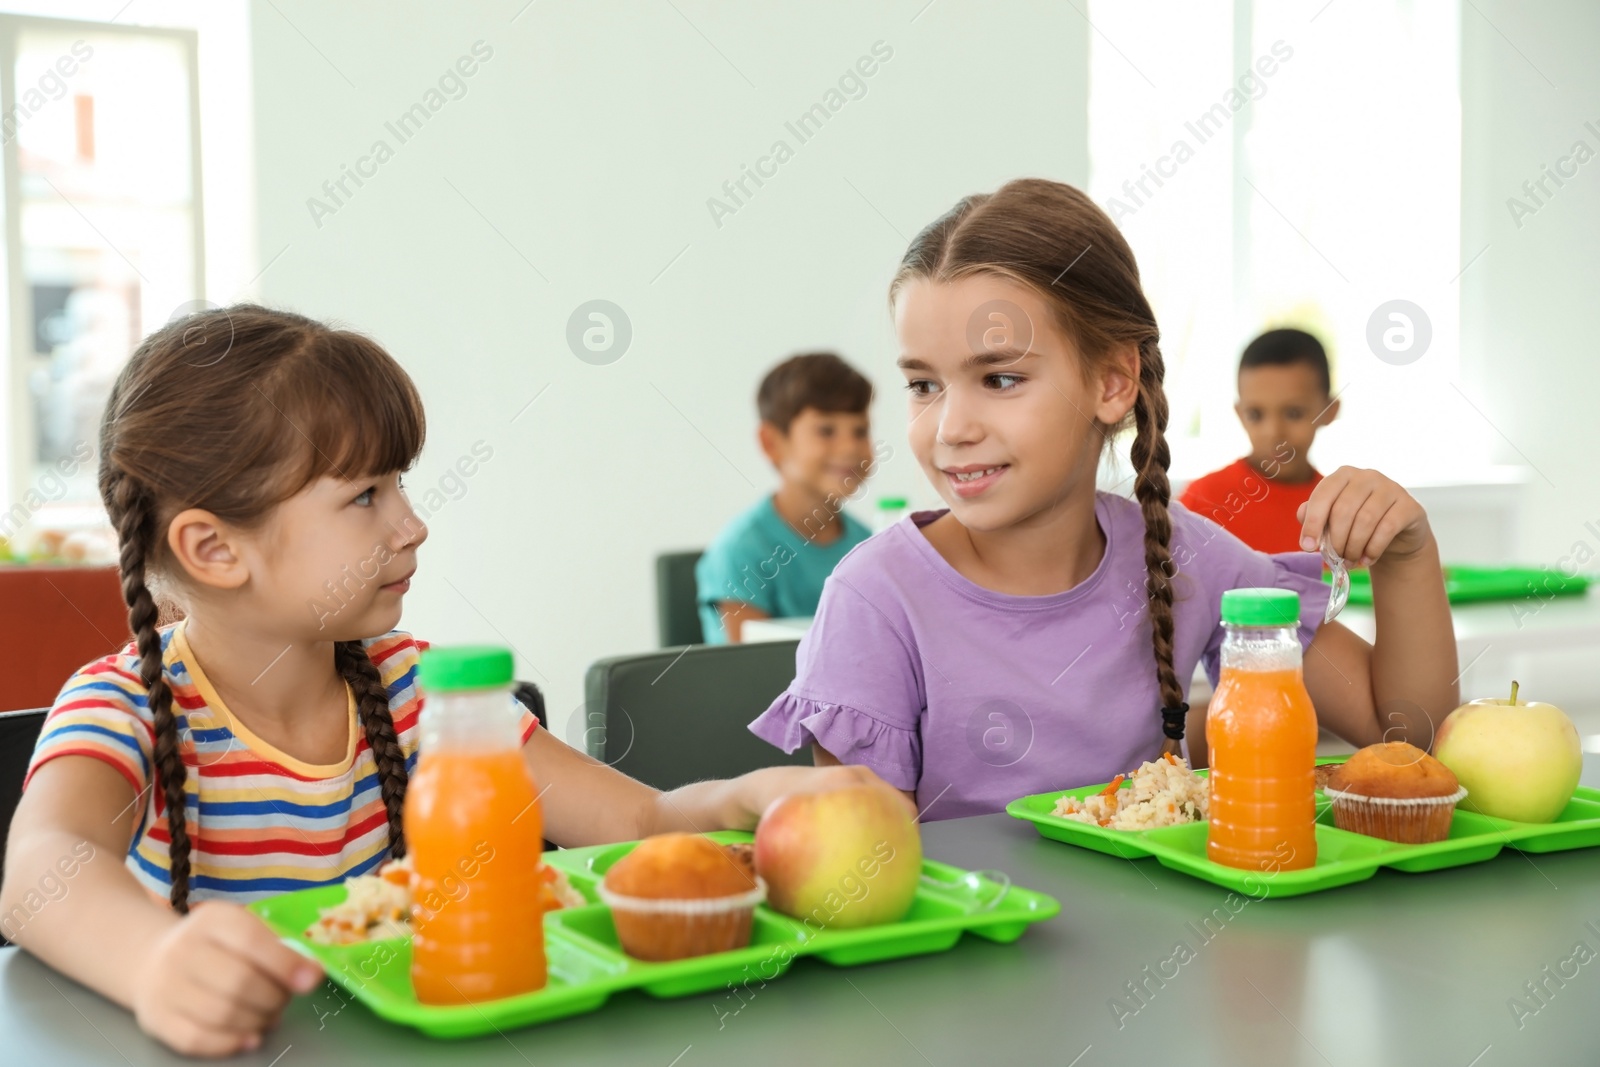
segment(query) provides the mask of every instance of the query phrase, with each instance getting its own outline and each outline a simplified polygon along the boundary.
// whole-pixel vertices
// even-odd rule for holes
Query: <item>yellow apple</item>
[[[1562,814],[1573,794],[1582,770],[1581,742],[1575,726],[1561,709],[1543,702],[1518,702],[1517,683],[1513,682],[1510,700],[1480,699],[1459,707],[1446,718],[1436,736],[1434,756],[1452,770],[1468,792],[1460,807],[1470,811],[1519,822],[1549,823]]]

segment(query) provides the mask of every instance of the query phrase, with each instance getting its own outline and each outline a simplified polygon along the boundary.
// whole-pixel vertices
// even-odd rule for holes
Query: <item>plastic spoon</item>
[[[1323,621],[1324,623],[1331,622],[1339,613],[1348,601],[1350,586],[1348,571],[1345,561],[1329,544],[1325,531],[1320,540],[1320,548],[1322,559],[1331,572],[1331,590]]]

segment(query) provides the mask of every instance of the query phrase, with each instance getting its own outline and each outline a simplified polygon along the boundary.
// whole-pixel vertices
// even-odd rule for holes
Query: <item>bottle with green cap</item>
[[[423,692],[418,763],[407,787],[404,809],[405,838],[414,869],[412,982],[418,1001],[429,1004],[471,1004],[541,989],[548,981],[543,931],[545,894],[540,869],[543,838],[537,788],[522,755],[518,708],[511,694],[513,659],[508,649],[490,646],[432,647],[422,654],[417,683]]]
[[[1214,862],[1271,876],[1276,871],[1309,868],[1316,862],[1314,774],[1318,725],[1302,673],[1299,596],[1294,591],[1274,588],[1245,588],[1225,591],[1220,605],[1224,629],[1219,682],[1208,707],[1206,728],[1211,778],[1207,856]]]

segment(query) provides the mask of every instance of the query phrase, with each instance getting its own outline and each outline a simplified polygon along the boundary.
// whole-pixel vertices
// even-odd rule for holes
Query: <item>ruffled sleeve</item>
[[[887,612],[863,597],[838,571],[827,580],[814,624],[798,646],[796,676],[789,689],[748,727],[756,735],[788,753],[815,743],[845,763],[865,765],[898,789],[915,790],[922,773],[922,726],[926,703],[918,658],[903,617],[892,604]]]
[[[915,790],[920,777],[921,759],[921,739],[918,730],[883,722],[866,713],[847,705],[826,703],[796,696],[786,691],[749,727],[753,733],[789,753],[816,743],[844,763],[866,765],[887,782],[900,789]]]

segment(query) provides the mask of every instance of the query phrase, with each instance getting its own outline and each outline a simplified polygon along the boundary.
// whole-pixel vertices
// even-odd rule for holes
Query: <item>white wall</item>
[[[1600,372],[1593,316],[1600,255],[1600,160],[1590,159],[1560,188],[1546,180],[1551,195],[1535,206],[1521,188],[1583,141],[1591,153],[1600,153],[1600,71],[1593,59],[1600,33],[1600,7],[1583,0],[1563,0],[1532,6],[1496,0],[1474,0],[1462,9],[1462,252],[1464,260],[1486,249],[1462,276],[1462,386],[1483,412],[1469,417],[1490,442],[1496,461],[1530,465],[1516,537],[1520,559],[1556,563],[1581,544],[1600,559],[1600,472],[1596,468],[1596,402],[1600,397]],[[1518,676],[1530,698],[1559,702],[1587,729],[1600,729],[1600,696],[1595,695],[1593,649],[1585,652],[1516,657],[1491,666],[1487,659],[1474,673],[1478,678]],[[1506,200],[1515,196],[1537,210],[1514,221]],[[1600,564],[1591,560],[1583,569],[1594,572]]]
[[[1583,140],[1592,153],[1600,153],[1600,70],[1593,58],[1600,36],[1600,6],[1581,0],[1560,0],[1532,8],[1499,0],[1475,0],[1463,8],[1463,222],[1463,257],[1488,248],[1462,277],[1464,384],[1486,416],[1477,428],[1491,439],[1496,460],[1534,466],[1518,535],[1524,558],[1554,561],[1583,541],[1600,554],[1600,536],[1584,528],[1587,522],[1600,529],[1600,470],[1596,466],[1596,404],[1600,397],[1600,361],[1593,313],[1600,257],[1600,160],[1589,160],[1549,198],[1531,215],[1514,222],[1506,201],[1514,196],[1531,205],[1521,188]]]
[[[930,496],[904,450],[904,421],[884,290],[908,238],[961,197],[1023,174],[1086,182],[1086,22],[1067,4],[988,6],[956,0],[791,5],[788,9],[700,0],[647,5],[480,3],[459,6],[278,0],[252,9],[259,240],[261,300],[344,321],[379,338],[416,377],[429,410],[429,445],[409,487],[415,501],[480,439],[494,455],[435,516],[403,624],[434,641],[507,640],[519,651],[518,673],[544,685],[556,723],[582,705],[582,672],[596,657],[654,647],[652,557],[663,550],[700,545],[771,482],[754,441],[753,391],[766,366],[798,348],[837,347],[880,387],[873,431],[897,450],[871,491]],[[617,302],[632,320],[633,343],[619,363],[597,367],[577,360],[564,341],[568,315],[594,297]],[[384,129],[480,39],[494,54],[409,142]],[[811,141],[801,145],[784,125],[816,102],[879,40],[894,53]],[[705,201],[783,137],[796,152],[733,216],[714,223]],[[314,222],[306,201],[383,138],[395,153],[336,213]]]

